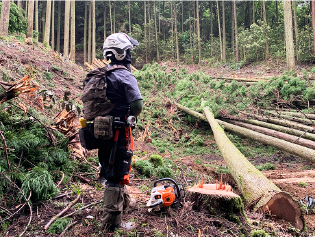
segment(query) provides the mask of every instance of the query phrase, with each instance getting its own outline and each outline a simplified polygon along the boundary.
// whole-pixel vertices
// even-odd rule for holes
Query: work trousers
[[[126,185],[115,184],[107,183],[105,187],[103,200],[104,206],[103,214],[101,218],[101,227],[104,229],[112,231],[121,224],[122,218],[122,212],[126,210],[129,207],[130,197],[127,190]]]

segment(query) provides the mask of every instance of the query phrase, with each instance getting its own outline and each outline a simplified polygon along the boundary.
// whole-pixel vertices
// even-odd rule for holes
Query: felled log
[[[315,124],[315,120],[303,118],[296,117],[289,114],[284,114],[280,113],[280,114],[276,112],[268,111],[268,115],[269,114],[276,116],[276,117],[284,119],[293,121],[307,125],[313,125]]]
[[[267,128],[268,128],[282,132],[293,135],[303,138],[309,139],[310,140],[315,141],[315,134],[311,133],[305,132],[291,128],[286,127],[270,123],[267,123],[262,121],[250,119],[244,119],[240,121],[252,124]]]
[[[284,126],[300,130],[308,132],[310,132],[314,133],[315,131],[315,127],[313,127],[305,125],[295,122],[283,119],[271,118],[272,117],[265,118],[261,116],[253,114],[250,115],[246,113],[242,113],[248,116],[250,116],[259,120],[262,121],[268,122]]]
[[[231,120],[225,119],[221,119],[225,122],[250,129],[254,131],[257,131],[267,135],[282,139],[283,140],[288,141],[292,143],[300,145],[308,148],[315,149],[315,142],[295,136],[273,130],[249,124],[238,121]]]
[[[315,120],[315,114],[302,113],[286,111],[279,111],[277,112],[272,110],[268,110],[270,111],[266,111],[273,114],[278,114],[292,116],[300,118],[305,118]]]
[[[211,77],[211,79],[215,79],[230,80],[241,81],[252,82],[267,81],[268,81],[268,79],[258,78],[247,78],[231,77]]]
[[[234,125],[228,123],[223,121],[217,120],[218,124],[224,125],[226,130],[236,133],[255,140],[260,142],[264,144],[270,145],[279,149],[287,152],[312,162],[315,162],[315,151],[311,149],[298,145],[289,142],[276,138],[257,132],[244,128]],[[202,114],[195,112],[184,106],[177,103],[175,103],[179,109],[197,118],[202,120],[207,121],[206,117]]]
[[[270,213],[271,215],[285,220],[289,222],[298,229],[303,229],[304,223],[302,213],[299,204],[293,200],[289,194],[283,192],[251,164],[226,136],[223,130],[207,107],[205,107],[204,112],[214,134],[215,140],[226,163],[239,189],[242,193],[245,200],[248,205],[254,205],[254,211],[258,211]]]

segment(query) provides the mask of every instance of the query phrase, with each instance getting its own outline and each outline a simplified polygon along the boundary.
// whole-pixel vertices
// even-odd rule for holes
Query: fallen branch
[[[74,175],[79,178],[81,180],[87,183],[91,183],[91,180],[81,176],[82,175],[76,174]]]
[[[30,216],[28,224],[26,226],[23,231],[19,236],[19,237],[23,236],[30,224],[32,219],[32,208],[29,202],[29,200],[31,196],[31,191],[28,199],[27,202],[27,203],[29,207],[30,211]]]
[[[59,236],[60,237],[64,236],[65,233],[69,228],[78,223],[78,221],[75,221],[71,223],[66,226],[66,227]]]
[[[61,219],[66,218],[73,215],[78,212],[91,206],[102,202],[103,201],[96,201],[98,202],[94,202],[87,205],[83,207],[82,207],[79,209],[73,212],[62,217]]]
[[[255,140],[260,142],[264,144],[270,145],[279,149],[285,151],[302,158],[308,160],[312,162],[315,162],[315,151],[311,149],[304,147],[276,138],[257,132],[244,128],[234,125],[228,123],[220,120],[216,120],[219,124],[224,125],[226,130],[236,133]],[[199,119],[206,121],[206,117],[202,114],[195,112],[184,106],[177,103],[175,103],[179,109]]]
[[[45,225],[44,230],[46,231],[49,227],[55,220],[61,216],[66,212],[79,200],[80,196],[80,193],[75,200],[70,203],[69,204],[66,208],[56,215]]]
[[[290,222],[294,226],[299,229],[303,229],[304,225],[302,220],[303,218],[300,206],[290,196],[290,195],[282,191],[251,164],[246,158],[234,145],[227,137],[224,132],[207,107],[205,107],[204,111],[208,121],[212,129],[216,143],[239,189],[242,193],[245,199],[247,204],[253,203],[256,200],[254,208],[255,211],[261,211],[270,213],[280,218]]]
[[[5,155],[6,155],[8,170],[10,174],[10,165],[7,151],[7,147],[5,139],[2,131],[0,131],[0,135],[2,139],[4,145],[3,149],[4,147]]]
[[[55,171],[61,173],[62,173],[62,177],[60,181],[57,183],[56,187],[60,187],[58,186],[63,182],[65,175],[62,171]]]

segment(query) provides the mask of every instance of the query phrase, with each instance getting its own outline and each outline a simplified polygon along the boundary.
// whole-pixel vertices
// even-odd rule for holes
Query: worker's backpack
[[[98,116],[103,116],[109,114],[115,106],[108,98],[106,94],[107,85],[106,78],[108,72],[118,69],[128,69],[121,65],[114,65],[109,68],[105,67],[95,69],[89,72],[83,82],[83,87],[84,87],[81,99],[83,103],[83,111],[85,119],[90,121],[94,119]]]

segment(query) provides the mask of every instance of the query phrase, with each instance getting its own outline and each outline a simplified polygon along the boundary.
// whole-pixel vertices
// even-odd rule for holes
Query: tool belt
[[[94,135],[96,139],[108,140],[113,138],[113,116],[110,116],[108,115],[104,117],[100,116],[96,117],[94,121]]]

